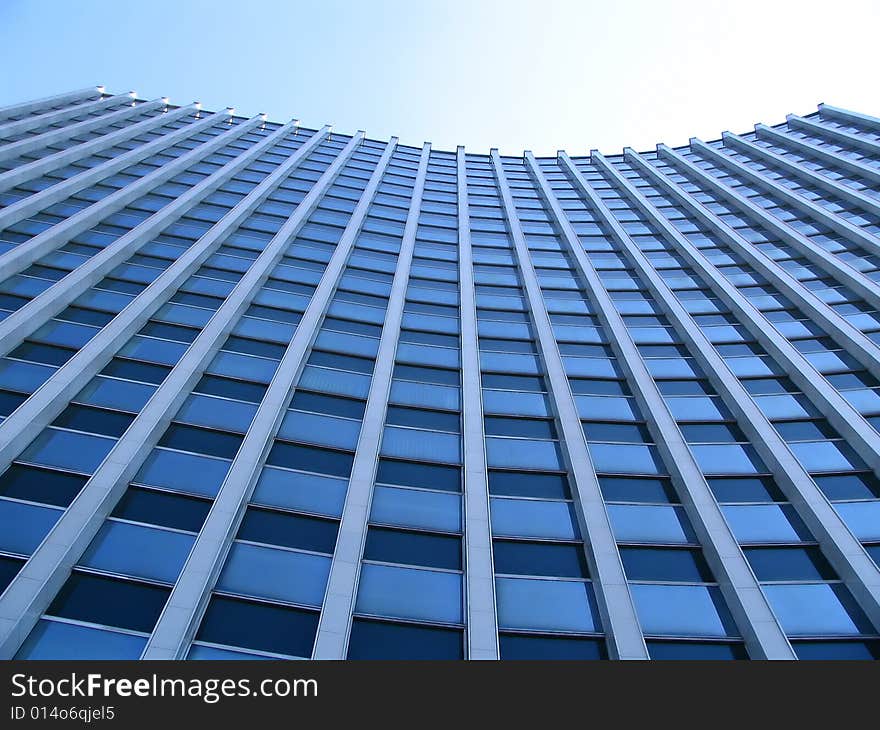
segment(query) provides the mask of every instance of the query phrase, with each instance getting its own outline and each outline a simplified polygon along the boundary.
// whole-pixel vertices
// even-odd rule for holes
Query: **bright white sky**
[[[440,150],[462,144],[475,153],[497,146],[503,154],[518,154],[524,149],[550,155],[560,148],[580,154],[594,147],[611,154],[628,145],[644,151],[659,142],[681,145],[691,136],[714,140],[724,129],[742,133],[756,122],[779,123],[787,113],[807,114],[824,102],[880,116],[880,80],[877,73],[880,0],[788,1],[778,0],[365,0],[212,0],[77,0],[0,0],[0,105],[100,83],[116,93],[134,89],[147,99],[166,95],[179,104],[199,98],[207,108],[234,106],[245,115],[266,111],[276,122],[296,117],[307,127],[330,123],[343,133],[365,128],[370,137],[399,136],[402,143],[417,145],[428,139]]]

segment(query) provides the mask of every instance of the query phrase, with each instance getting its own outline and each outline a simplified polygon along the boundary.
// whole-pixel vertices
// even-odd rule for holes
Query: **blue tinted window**
[[[42,619],[37,624],[16,655],[16,659],[49,660],[134,660],[140,657],[146,644],[147,638],[118,632]]]
[[[493,544],[493,555],[496,574],[509,574],[585,578],[589,576],[582,545],[539,543],[495,540]]]
[[[599,660],[608,658],[604,642],[600,639],[576,638],[553,636],[540,636],[524,634],[501,633],[499,637],[500,655],[501,660]]]
[[[190,451],[232,460],[237,452],[242,440],[241,436],[218,431],[177,424],[171,424],[161,439],[158,445],[185,451]]]
[[[336,521],[298,515],[253,507],[249,507],[246,512],[237,536],[240,539],[331,554],[335,545],[338,526]]]
[[[646,641],[650,658],[656,660],[740,660],[749,658],[743,645],[738,643],[719,643],[688,641]]]
[[[456,467],[387,459],[380,459],[377,472],[376,482],[381,483],[457,492],[461,490],[461,482],[460,469]]]
[[[798,659],[805,660],[873,660],[880,659],[880,642],[876,641],[802,641],[792,643]]]
[[[169,595],[169,589],[147,584],[111,579],[83,573],[73,573],[56,596],[46,613],[51,615],[145,632],[151,632]]]
[[[348,654],[349,659],[415,660],[420,659],[447,660],[463,659],[463,634],[461,630],[365,620],[356,618],[352,625]]]
[[[368,531],[364,553],[364,559],[385,562],[458,570],[462,568],[461,551],[461,540],[457,537],[372,527]]]
[[[0,494],[14,498],[65,507],[69,505],[87,481],[86,477],[74,474],[52,471],[13,463],[0,477]]]
[[[310,657],[318,623],[318,613],[215,596],[211,599],[196,638],[205,641],[300,657]]]
[[[813,547],[789,547],[784,548],[747,548],[744,552],[759,581],[802,581],[833,579],[837,577],[834,570],[818,549]]]
[[[2,593],[11,582],[24,564],[25,560],[4,556],[0,556],[0,593]]]
[[[494,495],[520,497],[538,497],[550,499],[567,499],[571,497],[566,477],[560,474],[546,474],[538,473],[489,470],[489,492]]]
[[[200,530],[211,506],[211,501],[165,492],[131,487],[125,493],[114,509],[112,516],[134,521],[196,532]]]
[[[267,458],[267,464],[337,476],[349,477],[353,461],[353,455],[349,453],[329,450],[282,442],[275,442]]]
[[[695,582],[713,581],[711,571],[700,553],[694,550],[651,548],[621,548],[620,553],[627,576],[631,580],[645,580]]]

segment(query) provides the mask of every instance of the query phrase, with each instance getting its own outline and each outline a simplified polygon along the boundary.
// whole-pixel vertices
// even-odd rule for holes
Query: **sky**
[[[880,117],[877,47],[880,10],[879,0],[798,1],[770,0],[365,0],[148,0],[0,0],[0,106],[103,83],[113,94],[134,90],[143,98],[169,96],[173,104],[200,100],[206,109],[234,108],[247,117],[264,111],[275,122],[295,118],[310,128],[328,123],[346,134],[363,128],[372,139],[398,136],[403,145],[430,141],[436,149],[454,149],[459,143],[478,154],[497,146],[502,154],[518,155],[525,149],[548,156],[563,148],[580,155],[594,148],[611,155],[628,146],[647,151],[660,142],[681,146],[692,136],[716,140],[722,131],[747,132],[755,122],[780,123],[787,113],[808,114],[822,101]]]

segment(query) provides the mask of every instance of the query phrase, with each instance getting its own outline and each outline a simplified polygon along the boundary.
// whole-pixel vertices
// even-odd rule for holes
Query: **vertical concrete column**
[[[352,619],[360,576],[361,561],[367,532],[375,477],[402,318],[430,152],[430,144],[424,144],[417,172],[379,345],[363,420],[359,436],[319,623],[313,656],[317,659],[344,659],[347,655]]]
[[[465,147],[457,147],[457,192],[459,259],[460,334],[462,384],[462,422],[465,557],[466,568],[465,585],[467,619],[468,659],[499,659],[498,623],[496,607],[492,542],[481,384],[481,374],[472,249],[470,231]]]
[[[584,539],[585,550],[610,655],[614,659],[648,659],[648,654],[610,522],[565,369],[561,358],[541,291],[498,150],[492,149],[491,157],[502,200],[504,213],[509,227],[539,349],[549,385],[550,395],[561,433],[561,447],[570,472],[575,509]]]

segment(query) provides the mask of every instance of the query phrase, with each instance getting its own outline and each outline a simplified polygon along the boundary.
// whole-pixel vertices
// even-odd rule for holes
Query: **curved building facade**
[[[880,654],[880,142],[880,120],[823,104],[815,114],[677,149],[537,158],[438,150],[252,118],[109,93],[99,87],[0,109],[0,658],[471,658],[748,659],[877,658]]]

